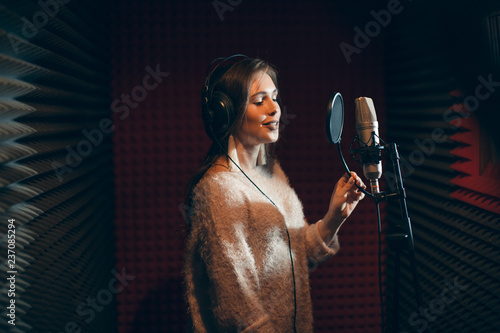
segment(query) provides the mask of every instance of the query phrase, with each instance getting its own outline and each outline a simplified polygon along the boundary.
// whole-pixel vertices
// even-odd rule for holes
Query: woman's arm
[[[341,226],[353,211],[359,202],[364,198],[364,194],[354,185],[356,184],[364,189],[366,187],[359,177],[355,172],[351,172],[351,178],[347,173],[343,175],[337,183],[332,194],[328,212],[322,220],[318,222],[318,231],[321,237],[326,244],[329,244],[337,234]]]

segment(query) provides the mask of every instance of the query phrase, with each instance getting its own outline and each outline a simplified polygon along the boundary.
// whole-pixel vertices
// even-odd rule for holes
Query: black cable
[[[343,156],[340,144],[340,140],[337,144],[337,147],[340,158],[345,170],[346,170],[347,173],[352,176],[351,173]],[[374,198],[374,196],[370,193],[364,189],[356,183],[354,183],[359,190],[367,196],[371,198]]]
[[[381,236],[381,220],[379,203],[373,194],[368,192],[360,186],[355,183],[355,184],[359,190],[369,197],[375,199],[378,227],[378,269],[379,289],[381,320],[381,333],[385,332],[384,331],[385,325],[385,316],[383,296],[382,273],[382,267],[381,260],[382,252],[381,243],[382,245]],[[347,173],[351,175],[351,173],[343,156],[340,144],[340,140],[336,144],[341,161]],[[358,134],[351,143],[351,146],[357,137],[358,139]],[[382,142],[384,141],[379,138]]]
[[[375,200],[377,214],[378,228],[378,271],[379,287],[379,291],[381,314],[381,332],[383,333],[385,326],[385,317],[384,310],[383,293],[382,280],[381,257],[381,222],[379,202]],[[345,170],[348,174],[352,174],[351,173],[343,156],[340,144],[340,140],[337,144],[337,147],[340,158]],[[371,198],[375,199],[375,197],[360,186],[355,183],[359,190],[360,190],[367,196]]]
[[[379,286],[379,290],[381,318],[381,333],[384,333],[385,323],[384,309],[383,292],[382,278],[381,259],[382,254],[381,243],[381,220],[379,203],[377,202],[376,201],[376,206],[378,225],[378,270]]]
[[[206,88],[206,92],[205,101],[204,101],[207,105],[206,107],[209,109],[212,95],[212,91],[215,87],[218,81],[224,74],[221,75],[215,82],[211,84],[212,89],[210,89],[210,77],[220,65],[228,60],[238,57],[244,57],[248,59],[247,55],[240,54],[236,54],[226,58],[218,58],[212,61],[207,68],[207,76],[204,87]],[[294,294],[294,311],[293,322],[294,332],[297,333],[296,326],[297,304],[296,289],[296,285],[292,252],[291,245],[291,240],[289,232],[285,221],[285,229],[287,234],[291,264],[293,284]],[[276,204],[260,189],[232,159],[229,155],[227,150],[219,141],[215,135],[212,124],[211,122],[209,126],[212,136],[222,150],[229,159],[243,174],[275,207],[279,210]],[[209,69],[214,62],[222,60],[212,71],[209,75]]]
[[[294,295],[294,311],[293,322],[294,332],[297,333],[296,326],[297,303],[296,294],[296,283],[295,279],[293,259],[291,245],[291,240],[288,228],[285,220],[285,228],[287,235],[289,248],[289,252],[291,263],[292,275]],[[278,206],[274,202],[274,201],[265,194],[248,176],[240,167],[229,155],[227,149],[226,150],[215,136],[213,132],[212,126],[210,126],[214,138],[217,143],[222,150],[229,159],[243,174],[268,200],[279,210]]]

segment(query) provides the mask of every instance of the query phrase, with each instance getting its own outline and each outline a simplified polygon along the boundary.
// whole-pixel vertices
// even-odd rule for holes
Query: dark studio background
[[[186,317],[181,274],[185,243],[184,198],[186,183],[199,166],[210,144],[201,120],[200,95],[208,63],[217,57],[240,53],[268,60],[278,68],[284,121],[277,154],[312,223],[324,216],[334,184],[343,173],[335,147],[327,143],[324,127],[326,105],[331,92],[341,91],[346,105],[342,148],[349,166],[360,174],[362,169],[348,156],[349,144],[354,136],[354,98],[368,95],[375,102],[382,138],[399,144],[424,304],[431,316],[418,314],[406,252],[402,254],[399,332],[496,332],[500,323],[499,182],[498,88],[494,83],[479,90],[489,97],[478,99],[477,87],[487,80],[499,82],[499,5],[492,1],[400,1],[399,12],[347,61],[340,47],[342,42],[355,46],[356,29],[375,21],[372,11],[386,10],[395,1],[219,1],[231,7],[219,17],[213,1],[70,1],[58,7],[58,11],[34,31],[23,30],[25,19],[42,18],[37,1],[0,1],[0,220],[2,253],[7,253],[7,219],[16,218],[17,279],[17,331],[1,317],[0,332],[57,332],[66,331],[105,332],[184,332]],[[373,202],[365,198],[341,232],[341,253],[310,273],[316,332],[380,332],[377,255],[378,251],[376,212]],[[383,235],[383,271],[387,323],[392,327],[395,258]],[[382,204],[384,226],[399,222],[400,215],[396,203]],[[450,303],[441,300],[446,281],[464,286]],[[0,304],[4,310],[10,299],[2,288]],[[155,80],[143,81],[154,70],[164,73]],[[4,282],[8,269],[4,261],[0,276]],[[138,96],[135,101],[125,101],[126,95]],[[120,274],[128,279],[111,280]],[[112,118],[112,131],[105,119]],[[92,307],[89,298],[101,304]]]

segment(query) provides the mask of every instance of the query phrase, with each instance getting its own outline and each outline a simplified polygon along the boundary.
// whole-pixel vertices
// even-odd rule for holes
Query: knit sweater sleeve
[[[310,225],[304,217],[305,224],[301,231],[305,234],[304,238],[305,244],[306,256],[310,267],[313,267],[334,255],[340,250],[340,247],[337,234],[325,243],[319,233],[318,227],[319,223],[323,223],[321,220]],[[276,164],[275,173],[284,180],[292,195],[291,202],[297,202],[296,206],[298,206],[303,218],[302,204],[291,187],[288,177],[287,177],[279,164]]]
[[[213,318],[213,324],[218,332],[234,331],[243,332],[275,332],[271,321],[262,304],[262,300],[259,295],[259,276],[254,254],[247,241],[250,236],[248,230],[248,208],[244,193],[240,191],[228,191],[220,179],[216,181],[207,181],[198,188],[193,218],[193,231],[199,239],[198,253],[206,267],[206,274],[208,281],[206,292],[210,293],[211,309],[200,309],[201,312],[211,312],[208,316]]]
[[[321,220],[313,224],[307,226],[305,231],[306,235],[305,237],[306,243],[306,253],[310,268],[313,267],[324,261],[334,255],[340,250],[340,246],[337,235],[333,236],[328,242],[324,242],[319,233],[318,227],[319,223],[323,223]]]

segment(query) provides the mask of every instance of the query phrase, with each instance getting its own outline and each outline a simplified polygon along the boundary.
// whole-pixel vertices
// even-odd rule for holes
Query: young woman
[[[185,263],[185,285],[190,317],[189,329],[196,332],[312,332],[313,317],[309,286],[308,269],[338,252],[339,244],[337,234],[341,226],[364,196],[353,183],[365,188],[357,174],[345,175],[335,185],[327,212],[322,220],[310,225],[305,219],[301,203],[272,152],[272,145],[278,140],[281,112],[278,100],[277,74],[274,68],[262,60],[244,57],[228,67],[226,60],[209,75],[204,91],[204,118],[206,131],[213,142],[204,164],[193,180],[188,195],[190,228]]]

